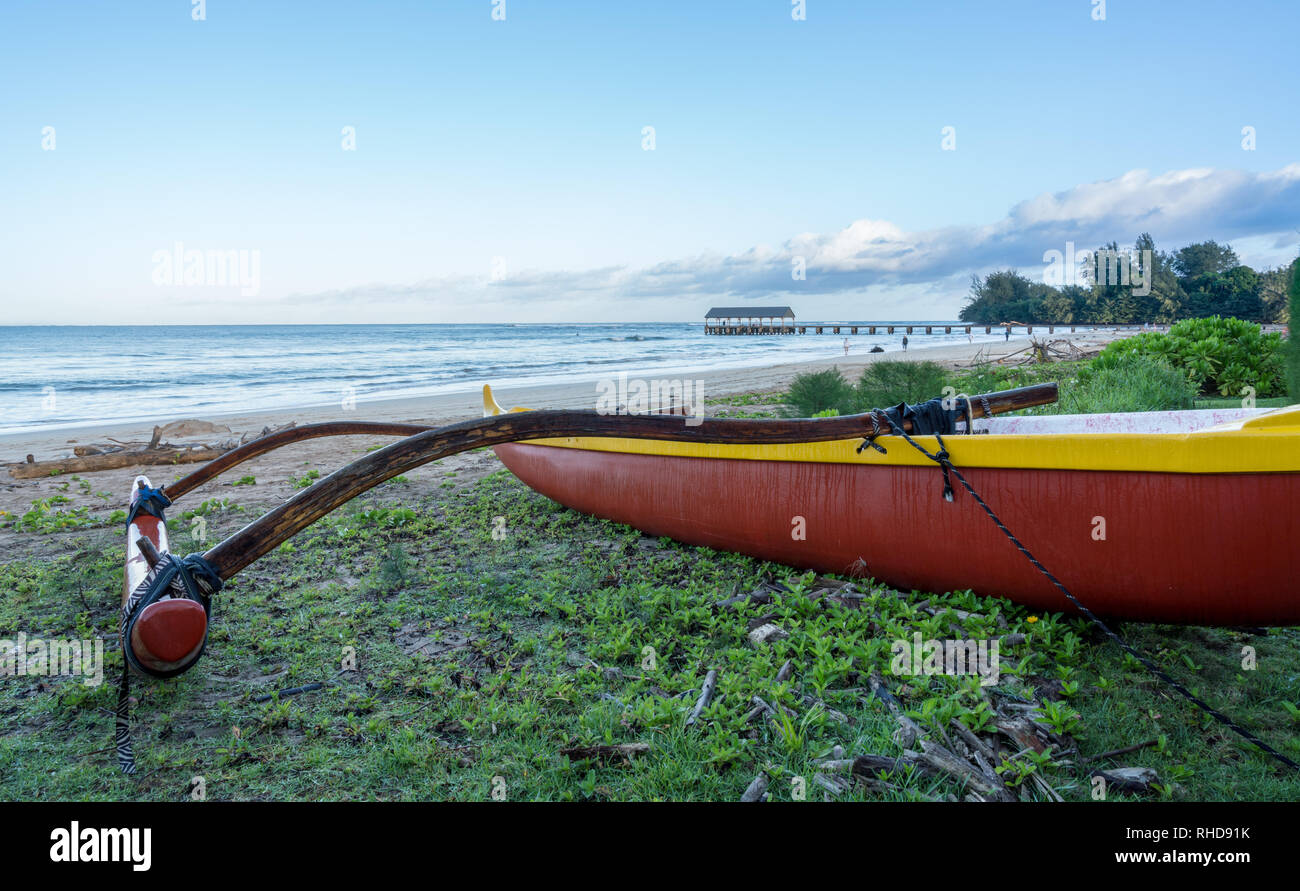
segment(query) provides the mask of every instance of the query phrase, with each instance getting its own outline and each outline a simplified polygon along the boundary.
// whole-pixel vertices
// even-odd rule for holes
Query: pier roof
[[[752,306],[748,307],[714,307],[706,314],[706,318],[734,318],[795,317],[794,311],[788,306]]]

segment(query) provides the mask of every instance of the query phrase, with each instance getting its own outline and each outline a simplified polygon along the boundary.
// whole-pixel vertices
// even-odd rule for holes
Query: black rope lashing
[[[141,486],[137,498],[130,508],[126,520],[125,525],[129,528],[139,514],[146,513],[165,523],[165,508],[170,507],[172,502],[164,493],[162,488],[152,488],[145,486]]]
[[[944,484],[943,495],[944,500],[950,503],[954,501],[954,491],[951,484],[949,470],[952,466],[950,461],[948,452],[940,434],[934,434],[941,450],[932,457],[940,464],[943,475]]]
[[[957,409],[947,407],[953,403],[946,396],[915,404],[902,403],[888,409],[873,409],[869,415],[872,425],[872,432],[864,437],[864,442],[856,449],[859,453],[868,446],[883,454],[887,454],[885,447],[876,442],[877,438],[890,430],[901,427],[904,421],[910,422],[914,435],[951,434],[956,433],[956,422],[964,413],[969,433],[971,421],[968,399],[956,399]],[[959,405],[964,402],[966,406],[964,410]]]
[[[1150,672],[1206,714],[1288,767],[1300,770],[1300,765],[1266,743],[1250,730],[1242,726],[1204,701],[1124,640],[1073,595],[1059,579],[1043,566],[1010,530],[951,462],[940,439],[941,452],[933,454],[919,444],[887,416],[885,420],[890,421],[894,434],[900,436],[914,448],[943,467],[946,481],[950,471],[987,515],[1034,567],[1056,587],[1080,613],[1122,649],[1135,658]]]

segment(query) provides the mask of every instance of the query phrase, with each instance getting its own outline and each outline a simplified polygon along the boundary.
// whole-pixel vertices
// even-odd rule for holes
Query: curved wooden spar
[[[709,418],[696,425],[688,425],[689,418],[671,415],[605,415],[592,411],[553,410],[514,412],[466,421],[418,433],[361,458],[311,486],[203,554],[224,581],[339,506],[392,477],[435,460],[475,448],[532,439],[593,436],[714,443],[796,443],[853,439],[873,429],[872,412],[844,417],[766,420]],[[994,414],[1055,402],[1058,385],[1048,383],[971,398],[972,415]]]
[[[284,446],[314,438],[351,435],[410,436],[435,428],[425,425],[372,422],[325,422],[294,427],[279,431],[244,444],[222,455],[177,481],[165,487],[165,494],[174,501],[224,472],[249,460]]]

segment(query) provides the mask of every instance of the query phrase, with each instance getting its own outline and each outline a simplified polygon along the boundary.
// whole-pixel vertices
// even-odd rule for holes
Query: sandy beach
[[[673,372],[662,376],[702,382],[706,400],[742,393],[781,391],[797,374],[837,366],[849,379],[855,379],[866,364],[884,359],[932,361],[953,369],[1018,353],[1031,344],[1027,337],[997,343],[915,346],[904,352],[871,353],[855,343],[848,356],[832,354],[840,339],[826,338],[828,358],[767,366]],[[480,384],[470,391],[440,395],[361,402],[348,411],[337,405],[305,407],[279,411],[199,417],[230,432],[196,437],[196,442],[258,436],[264,429],[333,420],[372,420],[434,425],[480,416],[482,409]],[[199,497],[239,494],[240,502],[259,507],[276,503],[295,492],[290,481],[314,470],[324,476],[385,440],[368,437],[341,437],[308,441],[268,454],[205,486]],[[23,481],[0,473],[0,510],[13,514],[27,510],[33,501],[57,492],[71,500],[71,507],[86,506],[94,513],[119,508],[136,474],[144,473],[157,485],[178,478],[196,465],[157,465],[110,469],[87,474],[92,492],[66,485],[71,474]],[[0,463],[21,463],[30,455],[39,462],[71,457],[75,446],[109,441],[148,442],[153,432],[153,424],[109,424],[0,436]],[[597,394],[595,380],[524,387],[494,386],[495,397],[503,407],[556,408],[594,408]],[[500,467],[493,454],[470,452],[416,471],[411,478],[462,474],[467,480]],[[1122,334],[1091,330],[1070,338],[1070,342],[1083,351],[1095,351]],[[231,489],[232,482],[250,474],[256,477],[256,485]],[[158,418],[154,423],[162,425],[187,418]],[[113,493],[110,499],[92,493]]]

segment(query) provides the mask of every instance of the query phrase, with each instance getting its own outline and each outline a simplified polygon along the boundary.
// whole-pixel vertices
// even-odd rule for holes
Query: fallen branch
[[[768,778],[766,772],[760,772],[745,790],[740,799],[741,802],[756,802],[763,801],[766,797],[766,792],[768,785]]]
[[[993,749],[958,719],[952,719],[951,725],[957,735],[971,750],[975,761],[981,772],[990,783],[1001,789],[1009,796],[1013,794],[994,768],[1000,764],[1001,760]]]
[[[1038,788],[1047,796],[1049,800],[1060,803],[1064,801],[1063,797],[1049,784],[1045,778],[1036,771],[1029,775]]]
[[[1095,770],[1090,773],[1091,778],[1099,776],[1103,778],[1108,788],[1113,787],[1117,790],[1137,794],[1150,793],[1152,785],[1159,782],[1158,774],[1154,769],[1143,767],[1123,767],[1100,770]]]
[[[848,791],[852,785],[852,780],[843,777],[816,773],[813,777],[814,784],[822,788],[832,795],[837,797]]]
[[[942,746],[927,739],[921,739],[920,743],[922,747],[921,753],[905,752],[906,756],[915,758],[938,772],[946,774],[963,783],[983,798],[1002,801],[1011,801],[1015,799],[1007,790],[1004,784],[991,782],[979,771]]]
[[[772,594],[781,590],[768,583],[763,583],[748,593],[730,597],[713,603],[714,609],[732,608],[739,605],[752,603],[761,605],[765,605],[771,602]]]
[[[1080,761],[1080,766],[1103,760],[1109,758],[1127,754],[1153,746],[1158,743],[1158,739],[1152,739],[1141,743],[1105,752],[1085,758]]]
[[[846,714],[835,709],[828,705],[822,700],[818,699],[810,694],[803,694],[802,699],[805,704],[811,707],[816,708],[820,707],[825,713],[830,720],[843,724],[848,724],[852,722]]]
[[[793,664],[791,660],[787,660],[778,671],[775,678],[775,683],[779,685],[791,679],[793,675]]]
[[[893,736],[895,742],[905,749],[911,748],[920,737],[924,735],[923,730],[909,717],[905,714],[901,702],[891,693],[881,677],[874,672],[868,679],[868,683],[874,696],[884,702],[900,726]]]
[[[854,758],[852,769],[853,774],[877,780],[879,773],[903,773],[910,767],[915,771],[925,775],[934,775],[938,773],[929,765],[920,761],[914,753],[906,753],[902,756],[895,757],[873,754],[861,755]]]
[[[703,710],[711,701],[715,692],[718,670],[710,669],[706,676],[700,696],[686,721],[686,726],[690,727],[694,724]]]
[[[205,448],[162,448],[140,451],[120,452],[50,461],[10,464],[8,468],[11,476],[18,479],[32,479],[67,473],[87,473],[143,465],[169,465],[208,462],[224,454],[217,450]]]
[[[564,748],[559,753],[575,760],[596,760],[607,761],[616,760],[628,763],[634,756],[647,754],[651,750],[651,746],[646,743],[625,743],[627,744],[579,746]]]

